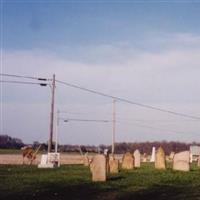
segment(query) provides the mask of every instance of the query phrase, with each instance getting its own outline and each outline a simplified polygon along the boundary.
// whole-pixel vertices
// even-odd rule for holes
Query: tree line
[[[134,152],[134,150],[138,149],[142,153],[151,154],[152,148],[152,147],[156,147],[157,148],[161,146],[164,150],[167,155],[169,155],[171,151],[178,152],[186,150],[189,150],[190,145],[200,145],[200,143],[187,143],[175,141],[158,141],[152,142],[146,141],[148,142],[124,142],[116,143],[115,146],[115,153],[119,153],[117,154],[128,152]],[[87,153],[85,152],[92,153],[103,152],[105,148],[106,150],[107,148],[110,152],[111,150],[111,145],[104,145],[102,144],[98,146],[92,145],[77,145],[66,144],[62,145],[58,145],[58,148],[59,152],[74,152]],[[19,149],[24,146],[29,144],[24,144],[22,140],[18,138],[13,138],[7,135],[0,135],[0,148],[9,149]],[[40,144],[41,146],[40,150],[45,151],[47,151],[47,147],[48,147],[47,143],[41,143],[37,141],[36,141],[31,144],[34,149],[36,149]]]

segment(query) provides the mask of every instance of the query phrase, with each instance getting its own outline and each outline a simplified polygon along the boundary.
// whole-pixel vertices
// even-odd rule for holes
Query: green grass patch
[[[8,165],[6,166],[0,165],[0,195],[1,199],[26,200],[26,199],[33,200],[50,200],[57,199],[61,200],[76,199],[87,199],[115,200],[113,199],[122,200],[129,200],[127,199],[142,200],[152,199],[157,200],[178,200],[176,199],[185,200],[200,200],[200,169],[194,166],[190,172],[179,172],[168,169],[164,171],[155,170],[152,164],[146,163],[139,169],[128,171],[122,171],[118,174],[114,175],[109,175],[107,182],[101,183],[95,183],[91,181],[91,174],[88,168],[80,165],[70,165],[62,166],[57,169],[39,169],[35,166],[14,166]]]

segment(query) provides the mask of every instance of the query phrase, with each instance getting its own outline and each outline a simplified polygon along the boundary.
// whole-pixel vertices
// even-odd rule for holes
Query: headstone
[[[94,157],[90,165],[90,167],[92,174],[92,181],[106,181],[106,159],[105,155],[102,155],[101,154],[94,156]]]
[[[150,162],[155,162],[155,154],[156,150],[155,147],[152,147],[152,152],[150,160]]]
[[[155,161],[155,168],[158,169],[166,169],[165,156],[164,149],[163,151],[162,147],[159,147],[157,151],[156,150]]]
[[[200,167],[200,157],[199,155],[197,162],[197,166]]]
[[[122,160],[122,169],[133,169],[134,167],[134,159],[133,155],[129,152],[128,152],[124,154]]]
[[[115,159],[114,156],[111,155],[109,158],[109,169],[110,173],[118,173],[119,171],[119,160]]]
[[[189,160],[190,162],[190,152],[188,151],[182,151],[184,152],[176,153],[173,160],[173,170],[185,171],[189,171],[190,169]]]
[[[135,166],[136,168],[140,168],[141,160],[141,156],[139,150],[138,149],[134,151],[134,156]]]

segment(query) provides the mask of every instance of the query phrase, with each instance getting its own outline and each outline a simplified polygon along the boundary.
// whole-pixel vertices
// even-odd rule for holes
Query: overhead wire
[[[196,119],[193,121],[200,120],[200,117],[189,115],[182,113],[176,112],[169,110],[164,109],[149,105],[139,103],[123,98],[107,94],[100,92],[96,90],[92,90],[84,87],[78,86],[73,84],[58,80],[55,81],[62,84],[63,84],[67,86],[82,90],[95,94],[106,97],[114,99],[131,104],[133,104],[142,107],[159,111],[167,113],[184,117],[189,118]],[[21,81],[17,81],[9,80],[11,81],[5,80],[0,80],[1,83],[7,83],[24,84],[28,84],[44,86],[49,85],[49,84],[42,82],[33,82]],[[41,78],[29,76],[24,76],[12,74],[6,74],[0,73],[0,76],[5,76],[9,77],[22,78],[33,79],[43,81],[53,80],[51,79]],[[112,120],[105,120],[87,119],[81,119],[69,118],[63,120],[69,121],[96,122],[112,122]],[[135,125],[141,127],[153,129],[164,131],[168,131],[177,133],[181,133],[178,131],[174,131],[163,129],[158,128],[151,126],[140,124],[138,124],[133,122],[131,123]],[[115,121],[119,123],[119,120]],[[127,120],[126,123],[128,123]]]
[[[53,79],[51,79],[44,78],[31,76],[18,75],[14,74],[0,73],[0,76],[3,76],[17,78],[22,78],[31,79],[43,81],[48,81]]]
[[[87,122],[100,122],[107,123],[112,121],[109,120],[103,120],[99,119],[101,120],[95,119],[86,119],[72,118],[59,118],[61,119],[65,122],[72,121]]]
[[[0,80],[0,83],[8,83],[21,84],[26,84],[35,85],[46,86],[50,84],[39,82],[38,83],[34,82],[20,81],[14,81]]]
[[[111,95],[103,93],[104,92],[98,92],[100,91],[90,89],[73,84],[66,82],[58,80],[55,81],[59,83],[67,86],[82,90],[88,92],[98,95],[103,96],[109,98],[115,99],[119,101],[124,102],[135,105],[146,108],[159,111],[162,112],[170,114],[187,118],[190,118],[200,120],[200,117],[186,114],[173,111],[156,107],[154,106],[144,104],[132,101],[124,98]]]

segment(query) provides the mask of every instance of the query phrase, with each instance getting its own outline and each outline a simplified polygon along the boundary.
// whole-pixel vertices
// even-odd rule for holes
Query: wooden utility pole
[[[113,99],[113,120],[111,121],[113,121],[112,136],[112,153],[114,156],[115,144],[115,131],[116,127],[115,129],[116,123],[116,109],[115,105],[116,101],[117,100]]]
[[[53,74],[53,78],[51,88],[51,94],[52,92],[51,101],[51,105],[50,120],[50,132],[48,146],[48,152],[51,152],[52,150],[52,141],[53,137],[54,121],[54,109],[55,93],[55,74]]]

